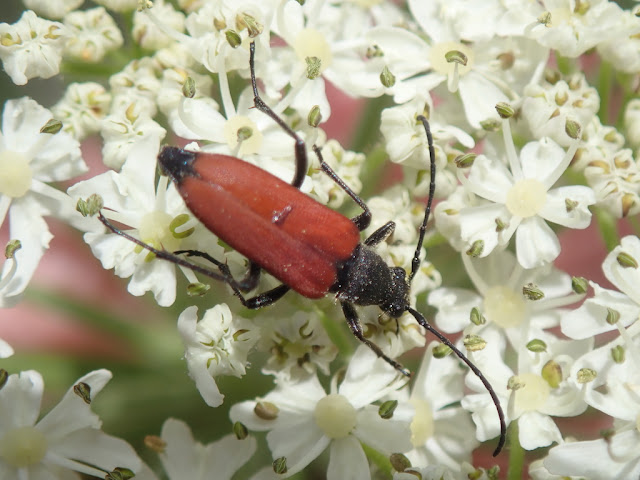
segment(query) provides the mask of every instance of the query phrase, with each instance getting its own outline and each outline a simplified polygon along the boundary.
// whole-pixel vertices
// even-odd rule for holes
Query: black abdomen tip
[[[158,163],[163,174],[169,176],[174,182],[179,183],[184,178],[188,176],[193,176],[197,175],[193,167],[193,163],[198,153],[185,150],[181,148],[169,146],[164,146],[158,156]]]

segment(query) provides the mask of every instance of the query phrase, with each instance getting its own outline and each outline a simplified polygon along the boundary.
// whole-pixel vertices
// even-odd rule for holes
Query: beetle
[[[397,319],[407,311],[419,324],[450,348],[480,379],[490,394],[497,409],[501,428],[500,440],[493,456],[499,453],[505,442],[506,428],[503,411],[491,385],[477,367],[450,341],[427,322],[423,315],[411,307],[409,295],[412,281],[420,266],[420,257],[435,191],[435,152],[428,120],[423,116],[417,117],[425,129],[431,162],[429,195],[409,276],[403,267],[389,267],[373,248],[394,233],[395,223],[389,220],[361,243],[359,234],[369,226],[372,215],[367,205],[331,168],[323,159],[321,149],[314,144],[313,149],[322,170],[362,208],[362,213],[350,219],[318,202],[300,191],[307,169],[308,161],[305,141],[260,98],[255,73],[255,44],[251,42],[249,61],[255,108],[269,116],[295,141],[296,170],[292,182],[288,183],[253,165],[232,156],[191,151],[164,145],[157,159],[162,173],[170,177],[190,210],[206,227],[227,244],[249,259],[249,269],[244,278],[236,281],[226,264],[204,252],[189,250],[170,252],[157,249],[118,229],[99,212],[99,218],[111,231],[132,241],[164,259],[228,284],[245,307],[255,309],[273,304],[291,290],[311,299],[321,298],[330,293],[335,294],[353,335],[403,375],[412,375],[400,363],[388,356],[365,336],[355,306],[377,305],[388,317]],[[246,299],[245,294],[257,286],[262,269],[283,283],[268,291]],[[203,258],[215,265],[219,271],[213,271],[177,255]]]

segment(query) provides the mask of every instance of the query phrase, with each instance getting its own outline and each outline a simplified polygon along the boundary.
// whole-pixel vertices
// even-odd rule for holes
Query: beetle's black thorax
[[[389,267],[373,249],[363,244],[359,244],[349,259],[337,265],[337,280],[330,290],[339,300],[349,302],[360,306],[377,305],[386,313],[395,318],[399,317],[409,306],[409,286],[407,282],[405,269],[399,267]]]

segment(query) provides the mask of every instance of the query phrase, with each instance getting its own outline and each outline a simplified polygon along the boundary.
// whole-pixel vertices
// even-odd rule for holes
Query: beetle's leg
[[[395,228],[395,222],[389,221],[375,231],[364,241],[365,245],[369,246],[374,247],[379,244],[387,238],[394,232]]]
[[[233,280],[234,285],[242,292],[248,292],[255,289],[259,281],[261,271],[261,267],[250,261],[249,264],[249,268],[241,280]],[[184,254],[191,257],[198,257],[203,258],[221,269],[224,263],[214,258],[210,255],[208,253],[197,250],[178,250],[173,252],[173,254],[178,255]],[[228,276],[231,276],[230,271]]]
[[[308,161],[305,143],[300,136],[296,134],[294,130],[285,123],[261,98],[258,91],[255,70],[255,42],[250,42],[250,72],[252,85],[254,96],[254,107],[270,117],[290,136],[295,140],[295,147],[296,169],[291,185],[299,189],[303,182],[307,172],[308,165]]]
[[[362,330],[362,327],[359,321],[356,309],[351,303],[342,301],[341,304],[345,317],[353,335],[359,340],[366,345],[379,357],[389,364],[398,371],[407,377],[411,377],[411,373],[398,362],[392,359],[382,352],[382,350],[377,345],[366,338]]]
[[[361,214],[351,219],[360,231],[365,230],[370,224],[372,215],[370,210],[366,203],[346,184],[328,164],[324,161],[321,150],[318,146],[314,145],[313,149],[319,160],[321,169],[353,199],[363,210]]]

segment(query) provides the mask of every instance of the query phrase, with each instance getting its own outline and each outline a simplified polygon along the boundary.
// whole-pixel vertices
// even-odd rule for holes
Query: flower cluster
[[[187,372],[207,407],[229,406],[233,432],[205,446],[196,442],[186,423],[169,417],[158,436],[149,435],[143,443],[158,456],[167,479],[231,478],[280,479],[314,470],[330,480],[348,478],[499,479],[499,468],[474,466],[474,449],[501,434],[494,398],[500,402],[508,427],[509,478],[522,478],[522,456],[531,451],[527,474],[537,480],[570,477],[601,479],[640,478],[640,240],[636,216],[640,210],[640,100],[636,99],[640,81],[640,8],[624,9],[610,0],[473,1],[469,0],[368,0],[23,0],[26,10],[12,23],[0,23],[0,57],[6,78],[18,85],[59,76],[65,86],[48,109],[27,96],[4,101],[0,134],[0,219],[6,256],[0,272],[0,307],[7,312],[21,301],[53,236],[45,218],[53,217],[77,230],[104,268],[127,280],[128,293],[151,298],[174,315]],[[180,143],[188,151],[233,156],[269,172],[329,208],[353,215],[361,192],[374,217],[370,225],[353,218],[386,264],[410,274],[409,310],[396,319],[374,306],[358,308],[358,326],[350,309],[329,298],[311,301],[292,293],[255,315],[234,298],[242,289],[257,294],[277,290],[279,282],[265,271],[253,285],[259,266],[233,250],[190,211],[177,186],[156,170],[162,143]],[[159,478],[126,441],[107,435],[89,405],[112,375],[99,369],[82,377],[54,409],[38,421],[44,381],[38,372],[0,370],[0,478],[72,478],[75,473],[110,478]],[[455,345],[483,372],[495,395],[443,345],[429,342],[411,382],[363,344],[354,349],[335,320],[347,315],[352,331],[393,359],[427,343],[413,313],[433,308],[436,328],[461,339]],[[568,250],[562,235],[571,230],[582,230],[581,262],[601,260],[607,286],[553,264]],[[590,406],[610,421],[610,430],[579,439],[556,419],[569,416],[582,423]],[[238,401],[223,377],[245,378],[251,373],[273,380],[275,388]],[[432,160],[436,169],[436,198],[425,244],[445,253],[446,262],[436,262],[420,247],[425,197],[430,193]],[[360,122],[358,148],[350,151],[327,133],[337,119]],[[101,139],[101,174],[90,171],[85,145]],[[366,115],[347,115],[332,98],[339,93],[352,110],[358,110],[351,98],[368,100]],[[594,259],[591,225],[599,228],[610,252]],[[268,448],[271,457],[249,464],[256,450]],[[0,359],[14,355],[12,347],[0,339]],[[157,257],[182,251],[181,262]],[[618,234],[617,226],[636,228],[632,235]],[[274,115],[256,105],[257,92]],[[301,155],[308,158],[307,170],[298,172]],[[308,218],[309,223],[325,229],[322,219]],[[274,224],[289,213],[273,212]],[[373,196],[370,187],[379,183],[383,189]],[[379,239],[391,219],[391,234]],[[427,136],[421,118],[430,120]]]

